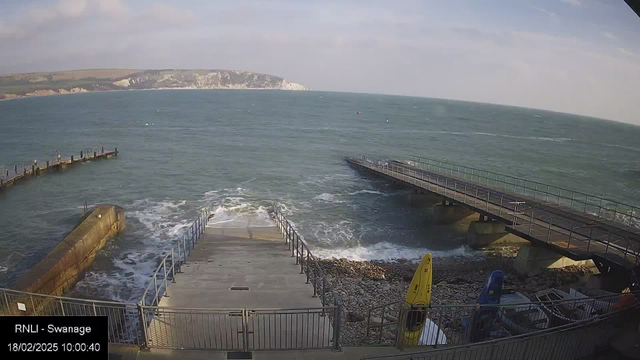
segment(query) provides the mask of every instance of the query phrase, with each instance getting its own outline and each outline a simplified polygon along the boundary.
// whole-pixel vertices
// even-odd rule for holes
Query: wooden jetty
[[[31,166],[25,166],[19,167],[16,164],[13,169],[4,169],[2,174],[0,174],[0,191],[5,189],[6,187],[11,186],[20,181],[41,176],[53,170],[60,170],[71,166],[76,163],[103,159],[107,159],[119,156],[117,147],[113,150],[106,150],[103,148],[99,151],[89,152],[85,150],[81,151],[79,157],[71,155],[69,159],[63,159],[59,156],[52,161],[47,161],[42,165],[38,164],[35,160]]]

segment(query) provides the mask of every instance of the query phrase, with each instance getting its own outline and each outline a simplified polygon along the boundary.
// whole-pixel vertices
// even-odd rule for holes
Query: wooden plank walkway
[[[640,245],[640,233],[638,229],[605,219],[573,210],[547,201],[509,192],[483,184],[477,183],[451,175],[420,168],[414,163],[406,163],[395,161],[381,161],[364,158],[346,158],[347,162],[357,167],[366,169],[409,185],[439,195],[453,203],[465,206],[491,219],[505,224],[508,231],[528,240],[545,246],[563,255],[576,260],[591,259],[598,260],[606,264],[629,269],[639,263]]]
[[[69,167],[75,163],[97,160],[103,159],[107,159],[118,156],[118,151],[116,147],[113,151],[103,149],[99,152],[93,152],[93,154],[81,152],[80,158],[72,155],[69,159],[56,159],[52,162],[48,161],[43,165],[39,165],[35,163],[29,166],[14,166],[14,169],[3,168],[0,174],[0,190],[13,185],[17,182],[44,175],[46,173],[53,170],[58,170]]]

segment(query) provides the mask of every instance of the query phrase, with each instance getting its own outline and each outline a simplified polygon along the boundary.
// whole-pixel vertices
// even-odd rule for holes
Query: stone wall
[[[17,281],[14,288],[21,291],[60,296],[73,287],[80,278],[85,270],[92,264],[98,251],[105,245],[106,241],[125,229],[125,214],[122,208],[112,205],[102,205],[97,207],[83,217],[82,221],[41,261]]]

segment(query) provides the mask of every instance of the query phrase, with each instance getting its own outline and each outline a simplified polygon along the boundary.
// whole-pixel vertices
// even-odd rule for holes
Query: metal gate
[[[338,307],[311,308],[303,309],[208,309],[144,306],[142,311],[146,346],[152,348],[188,349],[240,351],[331,348],[339,349],[338,333],[335,326],[340,322]]]

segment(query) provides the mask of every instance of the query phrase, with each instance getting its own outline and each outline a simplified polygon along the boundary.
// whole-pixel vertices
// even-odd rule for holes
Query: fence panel
[[[108,334],[110,343],[138,345],[142,345],[141,331],[136,304],[94,300],[77,299],[22,292],[6,289],[0,289],[0,315],[25,316],[39,315],[44,316],[108,316]]]
[[[162,307],[144,306],[143,311],[146,324],[147,346],[155,348],[216,350],[245,350],[245,313],[244,309],[228,309],[224,310],[168,308]]]

